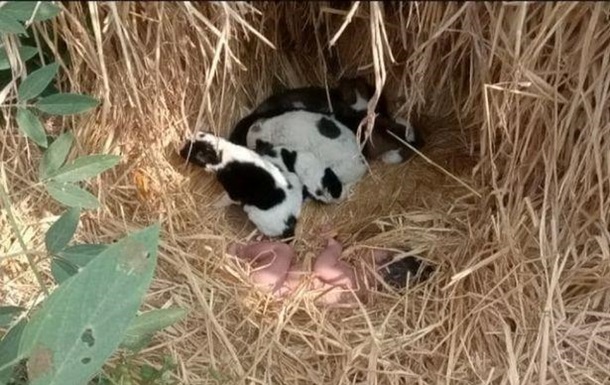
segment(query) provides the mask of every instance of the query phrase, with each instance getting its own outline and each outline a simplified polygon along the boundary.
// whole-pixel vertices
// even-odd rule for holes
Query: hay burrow
[[[603,3],[303,3],[115,3],[68,3],[60,17],[36,28],[37,38],[56,49],[60,40],[66,41],[70,63],[62,63],[61,88],[99,96],[103,105],[93,114],[47,121],[49,133],[70,129],[78,140],[77,154],[108,152],[123,157],[120,165],[90,183],[104,208],[85,213],[76,237],[83,242],[107,242],[156,221],[163,225],[159,265],[143,309],[179,305],[190,310],[187,319],[159,333],[137,360],[159,366],[167,353],[179,364],[174,377],[182,384],[226,383],[271,384],[602,384],[610,382],[610,235],[608,223],[610,206],[610,105],[610,5]],[[416,157],[399,166],[371,164],[371,173],[358,185],[355,198],[336,207],[306,206],[294,242],[306,261],[315,249],[315,229],[329,221],[347,246],[408,247],[439,266],[436,275],[402,295],[385,290],[370,294],[372,300],[356,309],[327,311],[300,299],[280,305],[253,291],[245,279],[246,270],[222,253],[227,242],[249,236],[253,229],[238,211],[211,209],[221,190],[212,177],[186,165],[176,154],[184,136],[202,126],[224,135],[252,107],[276,89],[310,84],[331,85],[341,76],[362,75],[383,88],[396,114],[414,119],[424,133],[427,144]],[[61,211],[37,182],[36,172],[41,153],[11,125],[1,131],[2,183],[10,187],[12,207],[26,243],[34,252],[43,250],[43,233]],[[1,303],[28,307],[40,298],[37,284],[15,239],[3,209],[0,219]],[[40,253],[32,253],[50,286],[48,260]],[[11,109],[2,109],[8,120]]]

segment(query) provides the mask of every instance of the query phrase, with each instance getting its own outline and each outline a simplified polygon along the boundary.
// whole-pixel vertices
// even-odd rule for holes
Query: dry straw
[[[259,384],[610,384],[610,197],[610,5],[603,3],[506,2],[502,3],[335,3],[63,2],[66,12],[46,25],[37,27],[36,38],[56,49],[60,38],[66,41],[71,63],[63,63],[61,88],[94,94],[104,102],[94,115],[48,122],[49,132],[70,128],[78,139],[78,153],[120,153],[123,164],[90,184],[105,206],[85,215],[77,236],[82,241],[106,242],[154,221],[163,223],[162,257],[145,307],[182,306],[191,310],[187,319],[159,334],[138,360],[160,366],[162,354],[170,354],[179,365],[175,377],[182,384],[232,383]],[[440,267],[430,281],[401,295],[386,289],[370,293],[358,309],[326,311],[303,299],[278,304],[253,291],[245,279],[246,270],[222,253],[227,242],[247,237],[253,230],[238,211],[211,208],[221,190],[212,177],[185,165],[175,153],[185,135],[203,126],[225,135],[238,118],[276,89],[312,84],[333,84],[340,75],[364,75],[387,93],[394,112],[414,119],[424,131],[427,146],[403,166],[371,165],[371,173],[360,184],[353,199],[336,207],[306,206],[294,243],[306,263],[316,250],[315,229],[328,221],[348,247],[410,248]],[[0,150],[15,217],[29,248],[40,251],[43,232],[60,209],[44,193],[34,174],[41,154],[10,125],[1,131]],[[1,303],[30,306],[39,290],[24,257],[6,258],[20,251],[3,210],[0,216]],[[33,252],[50,286],[47,260]]]

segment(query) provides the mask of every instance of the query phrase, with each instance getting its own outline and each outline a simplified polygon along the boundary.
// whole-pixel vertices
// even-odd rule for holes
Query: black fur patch
[[[181,150],[180,153],[181,157],[192,163],[202,167],[209,165],[215,165],[220,163],[222,153],[216,150],[211,143],[196,141],[193,142],[188,141]]]
[[[258,120],[259,120],[260,116],[255,114],[251,114],[246,116],[236,123],[228,138],[228,140],[232,143],[244,146],[248,145],[247,144],[247,136],[250,129],[253,124]]]
[[[325,170],[324,175],[322,179],[322,185],[326,190],[330,192],[331,196],[336,199],[341,196],[343,186],[341,182],[335,173],[331,168],[327,167]]]
[[[390,285],[398,289],[404,288],[407,282],[407,277],[410,276],[410,281],[421,280],[426,280],[434,270],[433,266],[426,265],[422,266],[422,261],[415,257],[411,256],[399,260],[392,263],[385,268],[384,280]]]
[[[289,172],[294,173],[295,171],[295,165],[297,157],[297,152],[295,151],[290,151],[284,148],[281,151],[281,156],[284,164]]]
[[[274,148],[272,144],[266,141],[259,139],[257,139],[255,145],[255,152],[256,152],[261,155],[265,155],[273,157],[277,157],[277,152]]]
[[[267,210],[282,202],[286,199],[286,193],[276,185],[276,181],[270,173],[263,169],[251,163],[234,161],[229,163],[222,169],[217,172],[217,177],[231,199],[237,202],[257,207],[262,210]]]
[[[279,115],[289,111],[302,110],[302,109],[313,112],[329,113],[330,109],[327,98],[326,89],[323,87],[310,86],[312,87],[305,87],[290,89],[281,92],[275,93],[262,102],[254,111],[255,114],[268,114],[273,112]],[[331,100],[337,100],[338,98],[331,89]],[[295,107],[295,103],[302,103],[305,107]]]
[[[309,191],[306,186],[303,186],[302,192],[303,196],[303,200],[306,200],[308,198],[312,198],[311,193],[310,195]]]
[[[283,239],[284,238],[289,238],[294,236],[296,228],[297,220],[295,216],[291,215],[285,222],[286,228],[282,234]]]
[[[321,135],[331,139],[335,139],[339,137],[341,133],[340,128],[331,120],[325,117],[323,117],[318,121],[317,126],[319,131]]]

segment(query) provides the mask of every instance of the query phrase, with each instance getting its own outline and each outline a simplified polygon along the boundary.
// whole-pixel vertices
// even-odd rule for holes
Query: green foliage
[[[176,364],[172,361],[171,357],[165,356],[163,365],[160,369],[156,369],[149,365],[143,365],[140,369],[140,377],[143,384],[156,385],[171,385],[176,383],[170,378],[171,371],[175,370]]]
[[[37,52],[36,48],[28,46],[22,46],[18,48],[18,52],[20,57],[23,62],[26,62],[35,56]],[[8,55],[5,48],[0,48],[0,70],[5,70],[10,68],[10,63]]]
[[[113,167],[118,163],[120,159],[118,156],[110,155],[88,155],[79,158],[69,164],[63,166],[47,175],[47,179],[51,179],[58,182],[75,182],[84,180],[95,176]]]
[[[51,82],[56,75],[59,68],[59,64],[53,63],[32,72],[28,76],[20,85],[18,89],[18,97],[20,101],[24,102],[40,95]]]
[[[2,306],[0,309],[0,328],[8,326],[13,320],[26,309],[20,307],[14,306]]]
[[[41,99],[35,104],[35,107],[44,112],[56,115],[72,115],[86,112],[94,108],[99,105],[99,101],[97,99],[84,95],[69,93],[60,93],[58,94],[54,94]]]
[[[0,342],[0,366],[0,384],[6,383],[13,373],[13,366],[21,359],[19,347],[23,332],[25,330],[26,320],[23,319],[10,329]]]
[[[148,344],[154,333],[183,318],[186,312],[181,309],[154,310],[135,316],[151,281],[156,265],[160,226],[155,225],[130,235],[113,245],[95,244],[70,244],[78,227],[81,210],[99,208],[100,204],[96,197],[78,185],[117,165],[120,157],[105,154],[86,155],[67,161],[75,140],[73,133],[65,132],[57,137],[47,135],[40,117],[46,114],[65,116],[85,113],[100,105],[98,100],[86,95],[59,92],[53,83],[59,69],[54,50],[50,50],[45,41],[36,41],[28,31],[36,27],[28,25],[28,21],[42,22],[58,15],[62,9],[50,2],[20,2],[10,1],[0,7],[0,41],[6,43],[1,34],[15,34],[20,46],[17,53],[25,65],[27,76],[18,85],[16,94],[12,98],[17,104],[2,107],[15,109],[14,120],[21,133],[38,145],[43,154],[39,166],[38,177],[52,198],[68,207],[45,235],[45,247],[51,259],[51,272],[58,286],[30,315],[13,325],[0,341],[0,384],[26,385],[47,384],[86,384],[119,347],[136,352]],[[169,365],[158,370],[143,366],[141,376],[149,384],[168,385]],[[4,47],[0,47],[0,90],[13,80],[9,55]],[[0,328],[10,326],[26,309],[12,306],[0,307]],[[62,40],[51,27],[48,32],[60,55],[67,50],[61,48]],[[38,277],[37,266],[28,256],[31,266]],[[62,57],[63,63],[69,63],[69,57]],[[34,110],[43,112],[39,117]]]
[[[54,278],[57,283],[60,284],[71,276],[75,274],[95,257],[105,250],[109,246],[102,244],[81,244],[68,247],[59,252],[53,258],[51,266],[51,271]]]
[[[28,21],[31,17],[36,8],[36,1],[8,1],[0,10],[1,13],[14,20],[24,21]],[[44,21],[52,18],[58,15],[61,10],[58,6],[46,1],[41,1],[33,21]]]
[[[26,31],[23,25],[3,12],[0,12],[0,32],[8,34],[26,34]],[[4,9],[0,9],[0,11],[4,11]]]
[[[99,203],[96,197],[71,182],[78,182],[96,176],[117,164],[120,158],[116,156],[106,155],[93,155],[80,157],[70,164],[64,165],[73,142],[75,138],[69,133],[64,133],[57,138],[48,148],[42,158],[39,168],[39,178],[44,182],[48,192],[53,198],[69,207],[79,207],[87,209],[94,209],[99,207]]]
[[[57,171],[65,162],[74,140],[73,134],[65,132],[55,139],[45,152],[41,160],[39,168],[39,178],[44,180],[51,174]]]
[[[116,367],[104,375],[90,381],[88,385],[125,385],[129,384],[148,385],[177,385],[176,380],[172,379],[171,375],[177,366],[171,357],[166,355],[164,358],[162,366],[158,369],[150,365],[146,364],[142,365],[134,361],[132,357],[128,356],[118,361]]]
[[[64,183],[52,181],[49,181],[45,183],[48,192],[54,199],[63,204],[70,207],[78,207],[86,209],[95,209],[100,206],[97,198],[87,191],[71,183]]]
[[[168,309],[162,309],[150,311],[142,314],[138,316],[133,320],[125,334],[124,339],[120,345],[136,353],[148,344],[154,333],[167,327],[175,323],[180,320],[186,315],[186,311],[180,308],[172,308]]]
[[[28,373],[31,385],[82,384],[91,379],[120,344],[124,334],[135,315],[152,279],[156,263],[159,232],[159,225],[154,225],[133,234],[110,246],[90,262],[78,273],[68,279],[49,296],[27,324],[22,336],[19,352],[24,357],[28,357]]]
[[[16,119],[18,126],[25,136],[29,137],[31,139],[41,147],[46,148],[48,144],[47,143],[47,137],[41,122],[30,110],[23,108],[19,108],[16,115]]]
[[[54,255],[60,251],[63,250],[72,238],[78,225],[80,216],[80,208],[70,208],[62,214],[58,220],[50,227],[45,236],[45,243],[48,253]]]

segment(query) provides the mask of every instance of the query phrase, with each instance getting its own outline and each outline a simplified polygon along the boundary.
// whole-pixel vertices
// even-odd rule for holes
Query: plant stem
[[[16,103],[18,104],[2,104],[1,103],[0,108],[4,108],[9,109],[7,108],[22,107],[22,108],[29,107],[34,107],[34,105],[32,104],[26,104],[20,103],[22,104]]]
[[[24,251],[20,251],[12,253],[1,255],[0,256],[0,260],[17,257],[24,255],[31,255],[46,256],[47,254],[46,252],[33,250],[26,250]]]
[[[0,196],[6,209],[7,215],[11,226],[13,231],[19,242],[22,249],[22,253],[25,253],[26,257],[31,268],[35,275],[36,279],[41,287],[46,296],[49,294],[48,290],[33,260],[31,255],[27,252],[28,250],[23,239],[16,221],[13,215],[11,208],[11,203],[8,195],[4,188],[2,183],[0,183]],[[5,175],[3,171],[2,173],[3,177]]]

